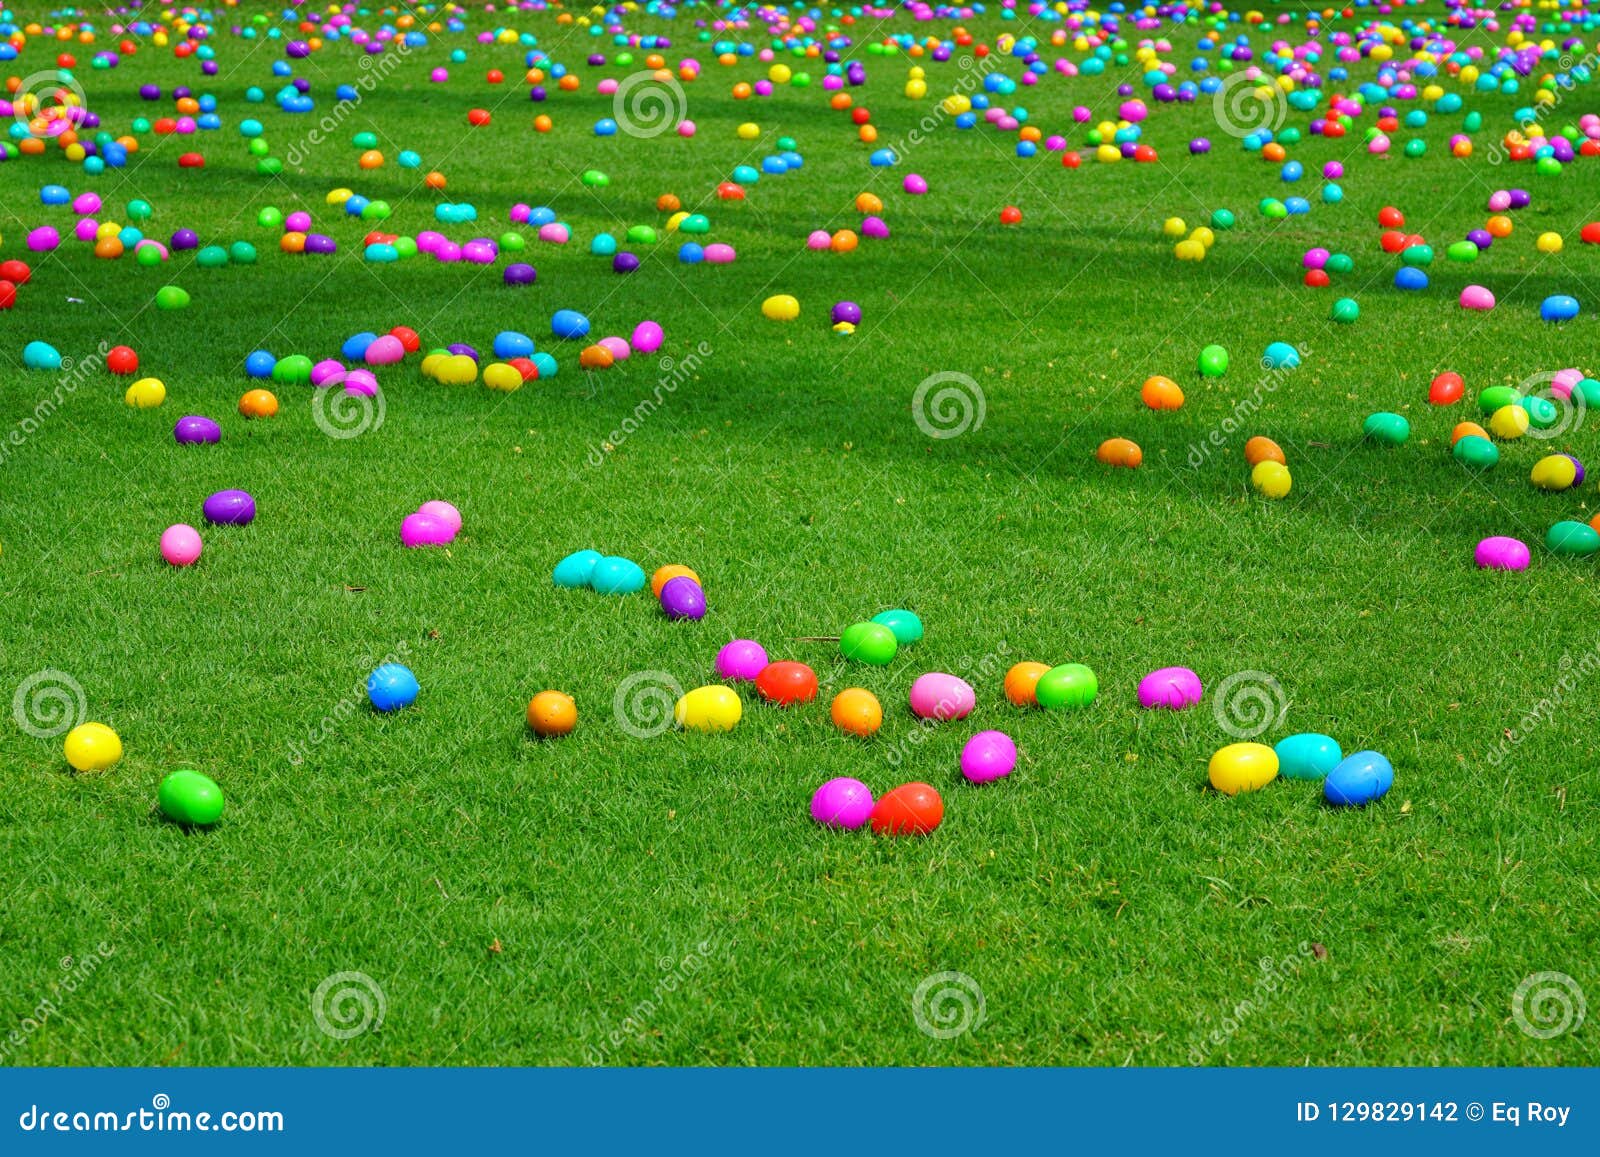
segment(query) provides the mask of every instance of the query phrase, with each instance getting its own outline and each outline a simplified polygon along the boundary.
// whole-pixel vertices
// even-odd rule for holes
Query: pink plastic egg
[[[1147,709],[1164,708],[1180,710],[1198,703],[1202,697],[1203,689],[1200,678],[1193,670],[1183,667],[1169,667],[1156,670],[1144,677],[1138,685],[1137,694],[1140,704]]]
[[[722,647],[718,653],[715,663],[719,675],[728,680],[754,681],[768,664],[767,654],[760,644],[751,640],[735,639]]]
[[[631,343],[634,350],[642,354],[650,354],[659,349],[664,339],[662,327],[654,321],[646,320],[635,327],[631,336]]]
[[[160,539],[160,550],[164,559],[171,565],[182,567],[191,565],[198,560],[202,552],[202,540],[197,530],[186,524],[175,524],[165,530]]]
[[[421,547],[446,545],[452,541],[455,535],[449,524],[434,516],[419,511],[408,516],[402,521],[401,538],[404,547]]]
[[[1480,541],[1474,554],[1477,566],[1484,569],[1525,570],[1530,563],[1530,551],[1527,545],[1516,539],[1503,536],[1491,536]]]
[[[861,781],[846,777],[839,777],[824,783],[814,794],[811,801],[811,815],[816,822],[825,826],[851,830],[862,827],[870,818],[874,805],[870,789]]]
[[[363,355],[363,360],[369,365],[387,365],[397,363],[403,360],[406,350],[400,338],[392,334],[386,334],[377,338],[368,345]]]
[[[1016,765],[1018,755],[1014,741],[1002,732],[991,730],[977,733],[969,739],[963,748],[960,759],[961,773],[970,781],[976,783],[986,783],[1009,775]]]
[[[910,690],[909,701],[912,712],[920,718],[944,721],[964,718],[975,707],[975,692],[969,684],[957,677],[946,673],[932,672],[919,676]]]
[[[455,505],[442,500],[433,500],[424,503],[420,506],[417,513],[437,519],[448,527],[452,537],[460,531],[463,521],[461,513]]]

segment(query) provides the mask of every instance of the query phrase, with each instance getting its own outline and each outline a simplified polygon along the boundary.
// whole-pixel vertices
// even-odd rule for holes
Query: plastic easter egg
[[[1555,555],[1580,557],[1592,555],[1600,550],[1600,533],[1592,526],[1586,523],[1568,520],[1555,523],[1547,533],[1545,541],[1547,548]]]
[[[869,788],[862,781],[840,776],[825,783],[812,795],[810,813],[814,821],[824,826],[848,830],[857,830],[871,819],[875,804]]]
[[[706,733],[730,732],[742,718],[742,704],[737,694],[729,688],[721,685],[708,685],[688,691],[675,704],[674,717],[679,727],[685,730]]]
[[[659,599],[663,611],[668,618],[697,620],[703,618],[706,612],[706,600],[702,589],[695,579],[685,575],[675,577],[666,582],[662,588]]]
[[[455,538],[455,532],[444,521],[419,511],[406,516],[402,521],[401,532],[401,541],[406,548],[421,548],[448,545]]]
[[[643,354],[653,353],[660,348],[664,339],[662,327],[654,321],[647,320],[638,324],[633,331],[631,337],[631,345],[636,352]]]
[[[126,404],[133,408],[144,409],[158,407],[164,402],[167,392],[163,382],[155,378],[142,378],[132,383],[125,392],[124,399]]]
[[[253,521],[256,515],[256,505],[252,496],[243,490],[231,489],[216,492],[206,498],[203,505],[203,515],[208,522],[221,525],[247,525]]]
[[[62,355],[52,346],[46,342],[34,340],[27,343],[23,351],[23,363],[26,368],[50,371],[60,370],[62,366]]]
[[[1145,676],[1138,685],[1137,694],[1139,704],[1148,709],[1165,708],[1173,710],[1180,710],[1199,703],[1203,693],[1202,683],[1196,672],[1186,667],[1169,667],[1155,670]]]
[[[1359,807],[1382,798],[1391,788],[1394,776],[1393,766],[1386,757],[1374,751],[1359,751],[1345,758],[1329,772],[1324,782],[1324,797],[1330,805]]]
[[[175,311],[187,308],[191,302],[191,298],[188,292],[177,286],[164,286],[157,291],[155,301],[157,308],[164,311]]]
[[[1429,403],[1435,405],[1450,405],[1460,401],[1464,394],[1464,382],[1459,374],[1447,371],[1438,375],[1431,383],[1429,393]]]
[[[1208,776],[1211,786],[1219,792],[1230,795],[1259,790],[1276,777],[1279,771],[1279,759],[1273,748],[1259,743],[1236,743],[1221,748],[1211,757],[1208,767]]]
[[[1098,681],[1094,672],[1084,664],[1069,663],[1051,668],[1039,677],[1035,685],[1035,696],[1039,705],[1047,709],[1066,707],[1082,707],[1091,704],[1098,694]]]
[[[597,565],[603,557],[599,552],[592,550],[580,550],[563,558],[554,569],[552,577],[555,586],[565,588],[581,588],[590,586]]]
[[[74,727],[67,735],[64,742],[64,753],[67,761],[74,770],[81,772],[96,772],[108,769],[122,757],[123,747],[120,738],[114,730],[108,726],[97,722],[87,722]]]
[[[1522,396],[1516,388],[1507,386],[1492,386],[1481,390],[1477,398],[1477,405],[1480,412],[1487,415],[1492,415],[1502,407],[1521,404]]]
[[[211,419],[203,416],[190,415],[179,419],[174,428],[174,439],[181,444],[218,443],[221,438],[221,430],[219,425]]]
[[[520,371],[514,366],[500,362],[485,367],[482,376],[483,383],[487,388],[503,392],[512,392],[520,388],[524,383],[524,379]]]
[[[1543,300],[1540,307],[1540,315],[1543,320],[1553,322],[1567,321],[1578,316],[1580,309],[1578,301],[1573,297],[1565,295],[1551,295]]]
[[[1491,536],[1481,540],[1475,550],[1475,563],[1481,569],[1509,570],[1518,571],[1527,569],[1530,562],[1530,551],[1526,544],[1517,539],[1505,536]]]
[[[1385,446],[1398,446],[1403,444],[1410,438],[1410,424],[1402,415],[1386,412],[1379,412],[1368,416],[1363,425],[1363,431],[1366,438]]]
[[[1452,456],[1463,465],[1476,470],[1490,469],[1498,463],[1500,456],[1499,449],[1487,438],[1471,434],[1463,436],[1456,440],[1452,448]]]
[[[1276,500],[1286,497],[1292,489],[1292,475],[1286,466],[1279,462],[1268,459],[1258,463],[1252,468],[1250,478],[1252,487],[1265,498]]]
[[[198,531],[186,524],[175,524],[164,531],[160,540],[160,551],[164,559],[173,566],[186,567],[196,562],[202,553],[203,545]]]
[[[971,737],[964,746],[960,758],[960,768],[963,775],[972,783],[987,783],[1009,775],[1016,765],[1018,757],[1016,745],[1010,737],[999,731],[990,730],[980,732]]]
[[[1496,437],[1503,440],[1514,440],[1523,437],[1531,426],[1531,420],[1527,410],[1518,404],[1509,404],[1497,409],[1489,418],[1489,430]]]
[[[898,649],[898,643],[892,629],[877,622],[860,622],[847,627],[841,636],[840,649],[845,659],[883,667],[893,661]]]
[[[736,639],[724,645],[716,656],[715,665],[717,672],[725,679],[740,681],[754,681],[769,664],[768,656],[760,644],[752,640]]]
[[[1124,438],[1111,438],[1102,442],[1096,451],[1096,459],[1102,463],[1108,465],[1129,468],[1137,468],[1142,462],[1142,451],[1136,443]]]
[[[595,564],[591,578],[591,588],[600,594],[630,594],[643,589],[648,581],[644,572],[636,563],[621,557],[609,556],[598,560]]]
[[[428,516],[445,525],[452,537],[462,529],[463,518],[458,508],[448,502],[440,500],[432,500],[422,504],[418,509],[417,513]]]
[[[1530,473],[1530,481],[1539,489],[1550,491],[1562,491],[1570,488],[1576,483],[1576,466],[1573,459],[1563,454],[1553,454],[1540,459],[1533,467]]]
[[[887,627],[892,633],[897,643],[901,646],[913,644],[920,641],[924,636],[924,627],[922,621],[914,612],[897,608],[880,612],[872,617],[871,622]]]
[[[1284,777],[1301,780],[1323,780],[1344,757],[1339,744],[1330,737],[1316,733],[1301,733],[1284,738],[1275,745],[1274,750],[1279,762],[1279,771]]]
[[[372,707],[381,712],[388,712],[403,708],[413,703],[419,695],[420,687],[413,673],[406,666],[387,662],[375,669],[367,678],[367,690]]]
[[[1262,359],[1262,368],[1267,370],[1290,369],[1298,368],[1301,363],[1300,351],[1289,343],[1278,341],[1268,345]]]
[[[1019,662],[1009,669],[1004,680],[1004,690],[1008,701],[1017,706],[1039,706],[1036,689],[1040,678],[1050,669],[1047,664],[1035,662]]]
[[[526,718],[529,728],[540,737],[560,737],[571,733],[577,725],[577,711],[575,703],[571,696],[557,690],[546,690],[538,693],[530,700],[526,713]]]
[[[1175,410],[1181,408],[1184,403],[1184,395],[1180,387],[1170,379],[1158,374],[1147,379],[1141,388],[1141,401],[1152,410]]]
[[[181,769],[167,774],[158,786],[157,799],[159,810],[169,820],[183,825],[201,827],[215,824],[223,813],[226,804],[222,791],[212,779],[195,770]]]
[[[588,335],[590,328],[589,319],[579,312],[569,309],[556,310],[551,319],[551,330],[555,337],[568,340],[580,339]]]
[[[846,688],[835,695],[830,708],[830,717],[835,726],[848,733],[863,738],[869,738],[880,729],[882,721],[882,708],[877,698],[871,692],[861,688]]]
[[[933,787],[925,783],[915,782],[898,786],[880,797],[871,814],[872,833],[879,835],[906,836],[931,834],[942,822],[944,811],[942,799]]]
[[[768,702],[778,706],[786,706],[813,701],[818,691],[818,681],[814,671],[804,663],[787,660],[769,664],[757,677],[755,681],[757,690]]]
[[[799,316],[800,307],[797,299],[791,295],[782,294],[769,297],[762,303],[762,314],[770,320],[779,321],[790,321]]]
[[[1280,447],[1271,439],[1257,435],[1247,440],[1244,447],[1244,456],[1247,464],[1253,468],[1266,461],[1270,461],[1286,465],[1286,457]]]
[[[678,564],[668,564],[660,567],[651,575],[650,584],[653,595],[657,598],[661,598],[663,589],[672,579],[679,577],[687,577],[693,580],[697,585],[701,584],[700,576],[689,567]]]
[[[912,712],[919,718],[943,722],[964,718],[973,710],[976,701],[974,689],[962,679],[946,673],[932,672],[919,676],[910,689],[909,702]]]
[[[1485,311],[1492,310],[1496,304],[1495,295],[1485,287],[1477,285],[1469,285],[1460,292],[1459,303],[1462,309],[1477,311]]]
[[[250,419],[265,419],[276,415],[279,408],[278,398],[266,389],[253,389],[242,395],[238,404],[238,410],[241,415]]]
[[[1208,377],[1221,377],[1227,373],[1230,361],[1228,353],[1222,346],[1215,344],[1205,346],[1200,353],[1198,361],[1198,367],[1201,374]]]
[[[1464,421],[1456,424],[1452,431],[1451,438],[1452,446],[1464,438],[1470,436],[1476,436],[1487,440],[1489,435],[1487,430],[1475,423],[1468,421]]]

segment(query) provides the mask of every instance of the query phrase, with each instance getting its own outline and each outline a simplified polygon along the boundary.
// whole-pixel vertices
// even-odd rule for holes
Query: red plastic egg
[[[1306,270],[1303,280],[1305,285],[1312,288],[1320,288],[1327,287],[1332,281],[1326,271],[1322,269]]]
[[[781,661],[767,665],[755,679],[758,692],[769,702],[779,706],[808,702],[816,697],[818,690],[818,680],[813,670],[805,664],[797,661]]]
[[[1454,372],[1447,371],[1438,375],[1430,385],[1429,396],[1430,403],[1436,405],[1450,405],[1460,401],[1464,393],[1464,382],[1460,375]]]
[[[1405,222],[1403,215],[1399,209],[1392,206],[1386,206],[1379,210],[1378,223],[1385,228],[1393,229],[1402,228]]]
[[[870,815],[873,833],[883,835],[924,835],[934,832],[942,822],[944,810],[942,799],[936,789],[925,783],[913,782],[898,786],[880,797]]]
[[[25,261],[15,259],[0,262],[0,278],[9,281],[18,286],[26,284],[31,279],[31,269]]]
[[[122,375],[130,375],[138,370],[138,358],[135,352],[127,346],[119,345],[109,350],[106,356],[106,366],[113,374]]]
[[[469,110],[467,117],[468,123],[475,127],[482,127],[488,125],[491,121],[491,115],[488,109],[477,108]]]
[[[1020,209],[1014,206],[1008,205],[1001,210],[1000,217],[1000,222],[1005,225],[1014,225],[1022,222],[1022,213]]]
[[[16,286],[8,280],[0,279],[0,310],[8,310],[14,307],[16,299]]]

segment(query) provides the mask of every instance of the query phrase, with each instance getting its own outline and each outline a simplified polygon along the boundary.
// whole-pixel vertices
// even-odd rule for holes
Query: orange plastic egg
[[[1101,443],[1096,452],[1096,458],[1104,464],[1130,468],[1136,468],[1142,463],[1142,451],[1133,441],[1123,438],[1111,438]]]
[[[669,193],[664,193],[657,198],[656,207],[659,212],[670,213],[681,211],[681,201],[676,195]]]
[[[1247,441],[1244,448],[1245,460],[1252,468],[1264,461],[1273,461],[1283,465],[1287,465],[1285,454],[1276,442],[1263,436],[1254,436]]]
[[[880,797],[871,813],[871,824],[874,834],[903,836],[929,834],[938,828],[942,822],[944,809],[940,795],[932,786],[925,783],[914,782],[898,786]]]
[[[672,579],[678,577],[690,577],[697,585],[704,586],[697,573],[688,567],[678,564],[668,564],[657,569],[651,577],[651,588],[654,595],[659,599],[663,586]]]
[[[871,692],[861,688],[848,688],[838,693],[833,699],[830,712],[833,723],[844,732],[864,738],[870,737],[878,731],[882,722],[882,710],[880,702]]]
[[[579,354],[579,363],[582,368],[589,369],[608,369],[614,364],[614,355],[610,349],[603,345],[595,344],[584,348]]]
[[[855,200],[855,206],[858,211],[864,214],[877,214],[883,212],[883,202],[878,196],[869,192],[862,192]]]
[[[243,417],[254,419],[274,417],[277,413],[280,406],[274,394],[267,390],[257,388],[247,392],[239,399],[238,410]]]
[[[537,734],[544,737],[564,736],[573,731],[577,722],[577,713],[574,700],[567,694],[552,690],[545,690],[534,696],[527,707],[527,721],[530,728]]]
[[[1004,689],[1007,699],[1013,704],[1019,706],[1038,706],[1036,689],[1039,678],[1050,669],[1047,664],[1036,662],[1019,662],[1009,669],[1004,680]]]
[[[1156,375],[1147,379],[1141,388],[1141,397],[1145,405],[1152,410],[1175,410],[1181,408],[1184,403],[1184,395],[1180,387],[1169,378],[1160,375]]]
[[[1468,436],[1477,436],[1487,440],[1489,436],[1487,431],[1479,424],[1469,421],[1463,421],[1454,427],[1451,436],[1451,443],[1452,447],[1462,438]]]

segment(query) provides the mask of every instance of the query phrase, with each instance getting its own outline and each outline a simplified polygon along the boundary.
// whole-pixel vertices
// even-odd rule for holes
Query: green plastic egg
[[[860,622],[850,626],[843,632],[840,643],[840,650],[845,659],[880,666],[886,665],[893,661],[899,645],[894,634],[887,626],[873,622]]]
[[[273,206],[267,206],[258,211],[257,218],[257,225],[263,228],[280,228],[284,221],[284,215],[281,210]]]
[[[1342,298],[1334,303],[1330,316],[1333,321],[1345,324],[1354,323],[1359,317],[1359,304],[1352,298]]]
[[[1500,456],[1498,448],[1488,439],[1475,435],[1466,435],[1457,440],[1452,450],[1453,457],[1460,463],[1473,469],[1483,470],[1491,468],[1497,464]]]
[[[1600,551],[1600,533],[1586,523],[1575,521],[1561,521],[1551,527],[1546,536],[1546,546],[1554,554],[1568,556],[1588,556]]]
[[[697,235],[709,233],[710,227],[709,219],[703,214],[694,213],[685,218],[678,226],[679,231],[686,234]]]
[[[607,187],[610,183],[610,177],[600,170],[590,169],[583,172],[581,178],[583,185],[591,187]]]
[[[1518,402],[1529,414],[1530,424],[1535,429],[1548,429],[1555,425],[1560,416],[1559,408],[1550,399],[1534,395],[1524,395]]]
[[[160,250],[154,244],[138,246],[135,251],[135,262],[142,267],[154,267],[161,264],[162,259]]]
[[[1229,209],[1216,209],[1211,215],[1211,225],[1214,230],[1221,231],[1231,230],[1235,224],[1235,216]]]
[[[190,304],[191,298],[188,292],[179,287],[170,285],[160,288],[157,292],[155,300],[158,309],[166,311],[182,310]]]
[[[1079,707],[1086,706],[1093,702],[1098,692],[1098,682],[1095,674],[1086,664],[1070,663],[1052,668],[1039,677],[1035,689],[1036,698],[1040,706],[1050,709],[1068,706]]]
[[[629,244],[655,244],[657,238],[656,230],[649,225],[633,225],[627,230],[626,237]]]
[[[1363,432],[1367,438],[1380,444],[1388,446],[1400,446],[1408,440],[1410,433],[1409,422],[1401,415],[1389,412],[1379,412],[1371,415],[1364,421]]]
[[[225,267],[228,263],[228,255],[226,250],[220,246],[212,245],[201,248],[196,254],[195,260],[197,265],[204,268],[216,268]]]
[[[911,611],[902,609],[891,609],[879,613],[872,618],[871,622],[887,627],[893,634],[898,644],[903,646],[918,642],[924,637],[924,626],[919,617]]]
[[[177,823],[195,826],[206,826],[216,823],[226,807],[223,793],[216,783],[208,777],[196,771],[184,769],[172,772],[162,779],[158,789],[158,807],[167,818]]]
[[[1507,386],[1486,387],[1478,396],[1477,403],[1480,413],[1487,415],[1492,414],[1505,406],[1519,404],[1522,396],[1515,388]]]
[[[1347,253],[1332,253],[1325,265],[1326,270],[1332,273],[1348,274],[1354,270],[1354,261]]]
[[[129,219],[135,221],[149,220],[153,214],[153,209],[149,202],[142,199],[135,199],[129,201],[126,207],[126,212]]]
[[[1230,361],[1229,356],[1225,348],[1217,344],[1210,344],[1203,348],[1198,358],[1198,367],[1201,374],[1208,377],[1221,377],[1228,372]]]
[[[1480,254],[1478,246],[1470,241],[1464,240],[1453,243],[1447,247],[1446,256],[1451,261],[1462,263],[1471,263],[1477,261]]]
[[[237,241],[228,247],[228,257],[232,263],[244,265],[254,264],[257,258],[257,251],[253,245],[245,241]]]

